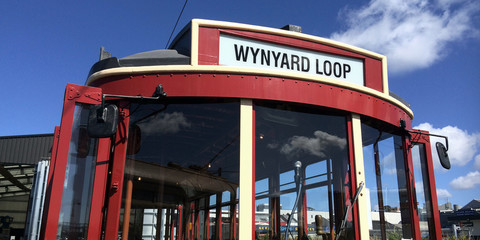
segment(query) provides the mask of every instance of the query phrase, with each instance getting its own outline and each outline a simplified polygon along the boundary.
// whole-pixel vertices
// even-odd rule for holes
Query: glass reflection
[[[402,139],[400,136],[377,129],[366,124],[362,124],[362,132],[363,150],[365,174],[365,191],[369,198],[370,202],[369,207],[369,226],[371,239],[412,239],[412,229],[410,211],[410,204],[408,198],[407,184]]]
[[[131,111],[124,185],[122,209],[119,225],[120,235],[126,236],[130,239],[236,239],[238,218],[237,212],[239,173],[239,111],[240,107],[238,102],[223,102],[209,101],[193,103],[187,100],[180,102],[172,102],[167,105],[155,104],[134,104],[130,107]],[[155,224],[146,221],[149,213]]]
[[[425,144],[414,144],[412,149],[412,159],[414,170],[415,181],[416,198],[418,202],[418,214],[420,225],[420,230],[422,239],[436,239],[435,234],[435,226],[433,216],[430,185],[427,163],[425,152]]]
[[[346,207],[350,202],[350,186],[346,124],[346,118],[340,115],[326,114],[318,109],[284,104],[272,104],[265,102],[257,102],[254,107],[255,113],[255,154],[256,208],[255,215],[256,235],[258,239],[284,239],[286,232],[289,239],[304,239],[308,238],[321,239],[334,239],[336,234],[340,233],[340,226]],[[351,216],[349,216],[346,230],[344,234],[351,238],[352,231]],[[302,166],[297,170],[295,165],[298,160]],[[289,218],[291,223],[287,229]]]
[[[66,169],[65,177],[57,235],[57,239],[87,239],[87,234],[91,202],[96,161],[97,140],[89,138],[87,132],[86,127],[88,120],[88,116],[89,112],[88,108],[78,104],[75,109],[69,152]]]

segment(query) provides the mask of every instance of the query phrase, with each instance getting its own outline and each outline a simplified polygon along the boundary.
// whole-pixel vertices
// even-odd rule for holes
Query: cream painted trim
[[[200,27],[215,27],[225,29],[229,29],[250,31],[269,34],[289,37],[292,38],[309,41],[328,45],[357,53],[377,59],[382,60],[384,56],[373,52],[350,45],[332,40],[324,38],[301,33],[274,28],[265,27],[253,25],[220,21],[200,19],[192,19],[192,26],[197,25]]]
[[[383,89],[385,94],[389,95],[388,75],[387,70],[387,59],[385,56],[382,60],[382,73],[383,85]]]
[[[101,78],[120,75],[136,75],[151,74],[174,73],[213,73],[246,75],[263,76],[269,76],[282,78],[286,78],[317,82],[346,88],[361,92],[385,100],[402,109],[413,119],[413,113],[411,109],[398,100],[390,96],[387,88],[387,92],[381,92],[362,86],[345,82],[332,80],[321,76],[313,76],[309,74],[284,71],[268,71],[260,69],[240,67],[209,65],[199,65],[195,66],[189,65],[162,65],[158,66],[123,67],[106,69],[92,74],[88,79],[86,85],[90,85],[95,81]],[[384,75],[386,79],[386,72]]]
[[[352,114],[353,145],[355,162],[357,189],[361,182],[365,183],[365,175],[363,153],[362,135],[360,115],[356,114]],[[358,208],[359,221],[360,231],[360,239],[365,240],[369,240],[369,221],[368,214],[370,214],[367,210],[369,209],[368,205],[369,203],[368,194],[365,194],[366,185],[364,186],[357,200]]]
[[[198,64],[198,53],[199,47],[198,49],[199,37],[199,26],[198,21],[197,19],[193,19],[191,22],[191,65],[193,66],[197,66]]]
[[[240,167],[239,212],[239,239],[252,239],[253,227],[253,196],[253,145],[252,141],[253,137],[253,104],[251,99],[242,99],[240,109]]]

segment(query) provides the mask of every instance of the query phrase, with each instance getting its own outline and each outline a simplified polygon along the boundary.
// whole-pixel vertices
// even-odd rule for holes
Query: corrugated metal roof
[[[30,135],[14,136],[0,137],[0,163],[5,164],[35,164],[39,161],[43,159],[51,157],[51,151],[53,143],[53,134],[39,134],[37,135]]]

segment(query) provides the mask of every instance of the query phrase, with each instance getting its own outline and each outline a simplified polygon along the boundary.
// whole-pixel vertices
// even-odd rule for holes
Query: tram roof
[[[205,72],[246,75],[262,75],[275,76],[308,81],[321,82],[347,88],[352,89],[382,98],[400,107],[413,119],[413,114],[408,103],[397,95],[388,90],[388,78],[386,60],[385,56],[360,48],[331,40],[294,31],[288,30],[288,28],[280,29],[218,21],[194,19],[174,39],[168,49],[155,50],[135,54],[122,58],[110,57],[99,61],[91,67],[86,84],[88,85],[100,78],[119,75],[132,75],[155,74],[182,72]],[[219,62],[219,37],[226,34],[238,34],[246,39],[251,37],[259,39],[272,37],[276,38],[291,39],[297,43],[323,46],[334,55],[340,52],[340,56],[345,53],[355,58],[359,56],[364,59],[364,65],[369,64],[373,61],[378,62],[374,70],[366,70],[368,66],[364,66],[364,81],[370,80],[370,84],[359,85],[333,79],[329,79],[324,76],[317,76],[300,72],[296,72],[240,66],[232,66],[224,65]],[[372,76],[376,79],[374,84],[377,87],[372,87]],[[218,31],[210,36],[209,30]],[[303,45],[297,47],[305,49]],[[210,43],[217,41],[212,45]],[[295,47],[295,43],[291,47]]]

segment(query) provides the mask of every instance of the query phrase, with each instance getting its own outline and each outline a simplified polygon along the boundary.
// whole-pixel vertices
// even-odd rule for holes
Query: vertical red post
[[[414,172],[411,151],[412,146],[410,141],[407,137],[403,136],[402,138],[403,142],[403,148],[406,172],[406,179],[407,183],[408,197],[410,204],[410,210],[412,229],[413,232],[412,235],[416,239],[421,239],[418,212],[416,194],[414,190],[415,179],[414,178]]]
[[[129,118],[124,117],[129,115],[129,109],[125,108],[120,110],[120,120],[118,126],[114,144],[115,149],[111,168],[110,185],[108,189],[108,205],[105,229],[105,240],[113,240],[118,238],[118,231],[122,198],[122,193],[124,174],[128,132]]]
[[[355,158],[353,140],[353,131],[352,118],[350,114],[347,120],[347,128],[349,155],[350,176],[351,182],[351,189],[356,191],[355,192],[354,194],[353,190],[351,194],[353,197],[359,189],[357,189],[356,169],[355,166]],[[360,229],[358,213],[358,202],[353,205],[352,212],[352,217],[355,235],[355,239],[360,239]]]
[[[111,142],[110,138],[101,138],[98,143],[97,164],[96,162],[94,182],[92,194],[92,200],[90,212],[88,231],[88,239],[101,239],[103,213],[104,207],[105,195],[108,172],[108,166],[110,151]]]

